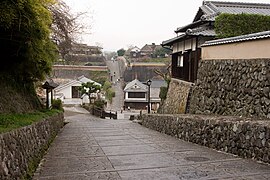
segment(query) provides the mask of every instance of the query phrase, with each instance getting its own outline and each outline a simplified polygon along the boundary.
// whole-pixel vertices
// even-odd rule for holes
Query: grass
[[[32,113],[20,114],[0,114],[0,133],[8,132],[9,131],[22,127],[30,125],[35,122],[41,121],[43,119],[54,115],[60,112],[62,112],[58,110],[48,110],[44,111],[40,111]]]

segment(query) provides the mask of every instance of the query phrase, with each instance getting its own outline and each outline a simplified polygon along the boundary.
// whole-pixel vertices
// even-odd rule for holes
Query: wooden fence
[[[107,117],[109,117],[111,119],[117,119],[117,112],[111,112],[113,111],[108,112],[103,109],[99,108],[97,108],[93,107],[91,112],[92,114],[92,115],[105,119]]]

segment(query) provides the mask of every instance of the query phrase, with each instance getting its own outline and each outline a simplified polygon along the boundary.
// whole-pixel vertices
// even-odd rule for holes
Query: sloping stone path
[[[128,120],[107,120],[99,119],[88,114],[71,114],[65,119],[69,122],[63,129],[55,140],[34,176],[34,179],[47,180],[63,180],[116,179],[141,179],[143,180],[164,179],[172,180],[187,179],[270,179],[270,166],[250,160],[242,159],[238,157],[213,150],[177,139],[146,128],[139,125]]]

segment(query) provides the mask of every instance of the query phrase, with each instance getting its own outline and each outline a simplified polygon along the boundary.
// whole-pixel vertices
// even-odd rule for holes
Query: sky
[[[135,46],[142,48],[145,44],[149,44],[153,43],[160,44],[164,41],[172,38],[176,36],[174,32],[177,28],[188,24],[192,22],[199,8],[202,4],[203,0],[63,0],[71,9],[74,14],[81,12],[85,12],[87,13],[82,21],[87,28],[85,33],[79,34],[77,41],[80,43],[85,43],[89,45],[97,45],[102,46],[104,51],[116,51],[122,48],[126,49],[130,46]],[[222,0],[220,1],[237,2],[270,3],[270,0]]]

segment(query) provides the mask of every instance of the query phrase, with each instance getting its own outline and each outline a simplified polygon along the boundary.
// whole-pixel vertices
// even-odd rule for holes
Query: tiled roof
[[[162,42],[162,46],[168,46],[172,45],[175,41],[177,41],[181,39],[183,39],[189,36],[204,36],[209,37],[216,36],[216,34],[214,30],[215,29],[200,26],[200,27],[192,29],[188,29],[185,34],[182,34],[178,36],[168,40]]]
[[[210,46],[222,44],[227,44],[237,42],[247,41],[259,39],[270,38],[270,31],[266,31],[262,32],[256,33],[245,35],[239,36],[227,38],[215,40],[205,42],[202,46]]]
[[[128,83],[124,89],[125,92],[146,92],[149,90],[147,89],[148,87],[137,79],[134,79],[134,80]]]
[[[172,45],[175,41],[177,41],[182,38],[185,37],[185,34],[180,35],[178,36],[165,41],[163,41],[161,45],[164,46],[168,46]]]
[[[214,21],[216,16],[220,14],[220,13],[239,14],[244,13],[249,14],[253,14],[270,15],[270,4],[254,3],[247,3],[233,2],[229,2],[209,1],[204,1],[202,6],[200,8],[204,13],[204,15],[200,18],[203,20]]]
[[[194,26],[202,24],[206,22],[213,22],[218,15],[222,13],[237,14],[245,13],[248,14],[253,14],[270,15],[270,4],[252,3],[228,2],[208,1],[204,1],[202,6],[199,9],[192,23],[182,27],[177,28],[176,33],[180,32],[184,32],[189,28],[193,28]]]
[[[214,24],[213,23],[218,15],[222,13],[239,14],[243,13],[252,14],[270,15],[270,4],[254,3],[248,3],[230,2],[208,1],[203,1],[202,5],[199,9],[192,23],[182,27],[179,28],[174,32],[179,33],[183,33],[173,38],[162,42],[162,46],[171,46],[173,43],[182,39],[188,38],[190,36],[205,36],[212,37],[216,35],[216,34],[213,28],[214,28]]]
[[[187,35],[193,35],[200,36],[198,35],[203,36],[216,36],[215,30],[211,28],[199,27],[198,28],[190,29],[189,28],[186,32]]]

